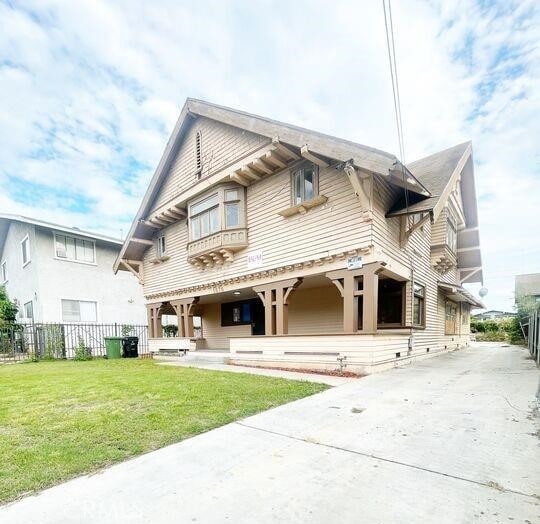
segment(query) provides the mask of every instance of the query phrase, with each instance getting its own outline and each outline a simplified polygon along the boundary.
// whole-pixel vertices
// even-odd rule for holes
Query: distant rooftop
[[[115,238],[97,233],[87,231],[74,227],[66,226],[49,222],[20,215],[8,214],[0,213],[0,252],[3,246],[7,233],[8,227],[10,222],[17,222],[29,224],[48,229],[61,232],[74,234],[75,235],[105,242],[121,246],[123,242],[121,239]]]

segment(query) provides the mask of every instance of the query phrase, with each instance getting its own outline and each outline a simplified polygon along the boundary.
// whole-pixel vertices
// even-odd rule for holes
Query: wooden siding
[[[372,243],[371,224],[362,221],[362,210],[352,191],[350,184],[344,173],[331,168],[319,170],[319,193],[328,197],[327,203],[311,210],[307,214],[286,218],[277,213],[291,205],[290,171],[287,170],[247,187],[247,204],[248,248],[235,254],[234,262],[204,270],[197,269],[187,262],[188,229],[185,219],[160,231],[166,236],[168,261],[154,265],[155,248],[148,248],[143,261],[145,278],[144,295],[168,291],[209,281],[215,281],[232,276],[247,274],[247,253],[263,250],[264,264],[258,271],[326,255],[330,252],[368,246]]]
[[[425,329],[414,329],[414,348],[411,355],[419,355],[436,350],[448,349],[463,341],[458,341],[459,335],[449,336],[445,335],[445,298],[438,288],[438,281],[443,281],[459,284],[459,271],[454,269],[442,275],[434,270],[430,264],[430,251],[433,240],[432,235],[438,233],[428,220],[421,228],[412,233],[405,248],[400,247],[399,239],[400,225],[399,218],[385,219],[384,212],[396,197],[399,190],[390,187],[386,182],[379,180],[376,186],[373,218],[373,226],[374,244],[379,247],[391,257],[410,267],[412,261],[414,272],[414,279],[419,283],[426,286],[426,324]],[[406,314],[407,324],[410,324],[411,312],[410,287],[407,286]],[[458,312],[458,325],[464,335],[469,333],[468,326],[462,326],[460,316]]]
[[[245,337],[251,335],[251,325],[228,326],[221,327],[221,306],[218,302],[213,304],[207,304],[201,307],[202,328],[203,338],[200,347],[204,349],[229,349],[229,337]]]
[[[291,296],[289,303],[289,334],[341,333],[343,330],[343,301],[335,285],[326,287],[302,289],[301,285]]]
[[[152,206],[153,210],[164,204],[172,198],[192,186],[198,181],[196,175],[197,170],[196,157],[196,133],[201,131],[202,141],[202,178],[208,176],[259,147],[270,140],[268,138],[218,122],[203,117],[199,117],[192,122],[169,168],[168,174]]]

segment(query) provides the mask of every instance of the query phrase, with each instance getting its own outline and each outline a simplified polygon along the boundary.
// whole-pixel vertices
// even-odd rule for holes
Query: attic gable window
[[[196,134],[196,174],[198,179],[202,178],[201,177],[202,171],[202,132],[198,131]]]
[[[313,164],[304,164],[292,172],[293,200],[294,205],[300,204],[303,202],[312,200],[318,193],[318,167]]]
[[[446,241],[446,243],[450,250],[454,253],[457,251],[457,229],[456,222],[453,216],[449,214],[447,218]]]
[[[159,236],[157,239],[156,244],[157,258],[161,258],[165,256],[166,256],[166,243],[165,236]]]

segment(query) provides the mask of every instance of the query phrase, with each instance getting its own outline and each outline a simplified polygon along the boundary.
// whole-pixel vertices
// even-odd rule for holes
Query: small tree
[[[13,323],[15,322],[18,309],[14,302],[11,301],[8,296],[4,286],[0,286],[0,324],[5,323]]]

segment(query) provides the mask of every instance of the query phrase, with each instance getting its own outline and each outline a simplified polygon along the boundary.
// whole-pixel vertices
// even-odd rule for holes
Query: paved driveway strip
[[[482,346],[440,356],[405,367],[346,383],[321,394],[277,408],[112,467],[100,473],[76,479],[0,509],[1,523],[91,523],[276,522],[350,523],[423,522],[538,522],[540,518],[540,484],[538,419],[533,411],[538,371],[524,349]]]

